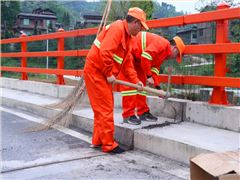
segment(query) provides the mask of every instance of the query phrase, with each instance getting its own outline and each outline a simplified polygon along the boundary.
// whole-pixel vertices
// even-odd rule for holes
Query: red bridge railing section
[[[240,43],[231,43],[228,38],[228,21],[232,19],[240,19],[240,8],[231,8],[225,4],[221,4],[216,11],[213,11],[190,15],[159,19],[155,20],[149,20],[147,23],[150,28],[156,28],[174,26],[183,26],[188,24],[192,24],[216,21],[216,44],[192,45],[187,45],[186,47],[185,54],[214,54],[215,56],[214,76],[199,76],[177,75],[173,75],[172,78],[171,83],[184,85],[185,84],[211,86],[213,87],[213,92],[209,102],[216,104],[228,104],[225,87],[240,88],[240,77],[234,78],[226,77],[227,68],[226,65],[226,54],[236,53],[235,54],[240,53]],[[57,76],[57,84],[65,84],[63,76],[64,75],[82,76],[82,70],[68,70],[64,69],[64,57],[69,56],[74,56],[79,57],[87,55],[88,51],[87,49],[75,50],[64,50],[64,39],[71,37],[78,37],[91,35],[95,35],[97,32],[97,28],[85,28],[87,29],[82,29],[65,32],[62,28],[56,33],[31,36],[22,35],[18,38],[5,39],[1,40],[0,44],[21,43],[21,52],[7,53],[0,53],[1,58],[12,57],[21,58],[21,67],[11,67],[1,66],[1,71],[21,72],[22,76],[21,80],[28,80],[28,76],[27,73],[54,74]],[[57,57],[57,68],[55,69],[31,68],[27,67],[27,57]],[[27,43],[29,42],[46,40],[48,39],[57,39],[57,51],[39,52],[27,52]],[[167,82],[167,74],[161,74],[160,76],[161,82]]]

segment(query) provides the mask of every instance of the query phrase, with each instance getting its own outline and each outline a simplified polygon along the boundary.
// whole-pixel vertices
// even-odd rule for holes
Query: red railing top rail
[[[74,37],[86,36],[91,35],[95,35],[97,32],[98,28],[87,28],[85,29],[81,29],[70,31],[64,32],[66,31],[61,32],[57,32],[48,34],[37,35],[33,36],[20,37],[18,38],[4,39],[0,41],[0,44],[16,43],[25,42],[42,41],[42,40],[53,39],[63,38]]]
[[[209,22],[213,21],[229,19],[233,19],[240,18],[240,8],[231,8],[229,9],[224,9],[213,11],[205,12],[196,14],[180,16],[168,18],[164,18],[153,20],[146,21],[149,27],[150,28],[156,28],[174,26],[183,26],[188,24],[192,24]]]
[[[173,26],[183,26],[189,24],[208,22],[227,19],[233,19],[240,18],[240,8],[230,8],[228,9],[223,9],[219,10],[200,13],[196,14],[180,16],[168,18],[162,18],[154,20],[151,20],[147,21],[149,28],[157,28]],[[50,39],[64,38],[73,37],[84,36],[93,35],[97,33],[97,28],[89,28],[85,29],[82,29],[65,32],[58,32],[50,34],[46,34],[33,36],[7,39],[0,40],[0,44],[17,43],[23,42],[40,41]]]

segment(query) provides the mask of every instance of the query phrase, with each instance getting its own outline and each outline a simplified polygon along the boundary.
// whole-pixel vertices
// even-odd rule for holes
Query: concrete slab
[[[186,107],[186,115],[185,120],[188,121],[197,123],[214,127],[240,132],[240,106],[230,106],[212,105],[205,102],[187,102]]]
[[[67,85],[62,86],[54,84],[49,83],[39,82],[27,80],[27,81],[9,78],[0,77],[1,83],[1,87],[4,88],[12,89],[29,92],[31,93],[43,95],[46,95],[50,97],[61,98],[63,98],[71,92],[74,87],[72,86],[65,86]]]
[[[189,163],[189,158],[201,153],[214,152],[232,151],[240,150],[240,133],[205,126],[188,122],[181,122],[183,123],[168,126],[160,128],[148,129],[141,129],[134,132],[134,147],[143,150],[156,154],[160,154],[178,161]]]

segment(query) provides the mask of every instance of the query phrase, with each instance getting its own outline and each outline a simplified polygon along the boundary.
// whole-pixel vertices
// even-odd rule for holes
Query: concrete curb
[[[153,153],[154,154],[161,155],[177,161],[189,164],[189,160],[190,158],[202,153],[206,153],[213,152],[211,151],[194,146],[190,145],[186,143],[182,143],[178,141],[156,136],[152,135],[151,135],[145,131],[141,130],[139,131],[135,131],[134,136],[134,147],[141,150]]]

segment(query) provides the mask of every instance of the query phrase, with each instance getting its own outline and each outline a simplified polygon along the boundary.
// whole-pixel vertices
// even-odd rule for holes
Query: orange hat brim
[[[145,22],[141,21],[140,21],[145,30],[149,30],[149,28]]]

